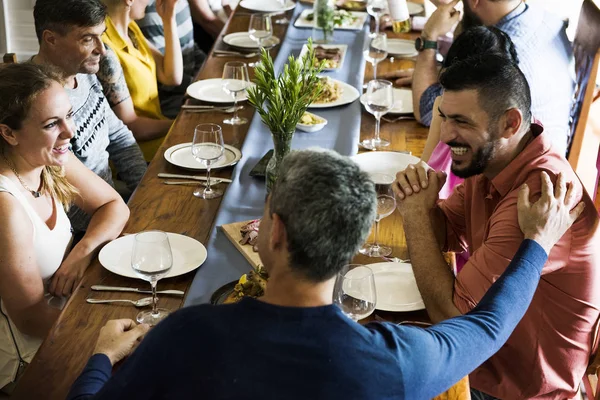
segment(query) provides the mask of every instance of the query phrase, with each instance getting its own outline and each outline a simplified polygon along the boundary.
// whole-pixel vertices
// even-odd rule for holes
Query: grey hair
[[[280,217],[286,229],[291,268],[297,271],[306,279],[319,282],[333,277],[345,264],[349,263],[366,239],[376,215],[376,197],[375,186],[366,172],[361,171],[353,161],[330,150],[310,150],[294,151],[285,157],[280,168],[279,177],[271,192],[269,212]]]

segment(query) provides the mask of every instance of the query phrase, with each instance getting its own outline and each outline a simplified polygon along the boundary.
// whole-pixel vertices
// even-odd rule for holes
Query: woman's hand
[[[54,296],[65,297],[71,295],[78,283],[79,283],[91,261],[91,252],[87,252],[87,255],[83,256],[79,256],[81,253],[77,246],[75,246],[52,277],[49,288],[49,292]]]
[[[170,21],[175,19],[176,12],[175,12],[177,0],[156,0],[156,11],[163,21]]]

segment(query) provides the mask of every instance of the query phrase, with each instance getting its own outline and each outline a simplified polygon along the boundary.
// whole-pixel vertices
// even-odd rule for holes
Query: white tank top
[[[61,308],[64,304],[63,299],[53,298],[48,292],[48,284],[51,278],[61,264],[69,247],[72,238],[70,222],[61,204],[54,199],[53,204],[56,214],[56,223],[52,231],[40,217],[29,203],[15,182],[0,174],[0,192],[8,192],[17,199],[26,212],[32,225],[33,237],[33,250],[41,277],[44,282],[45,298],[51,306]],[[0,300],[0,354],[4,354],[0,359],[0,389],[14,379],[19,365],[19,357],[26,362],[30,362],[41,344],[42,339],[31,337],[20,332],[9,318],[2,302]]]

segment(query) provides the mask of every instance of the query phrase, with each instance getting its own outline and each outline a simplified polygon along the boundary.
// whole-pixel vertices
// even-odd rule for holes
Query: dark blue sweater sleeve
[[[95,354],[89,359],[87,364],[81,374],[73,384],[67,398],[69,400],[82,400],[90,398],[101,389],[111,376],[112,366],[108,357],[104,354]]]
[[[535,241],[525,240],[504,273],[490,288],[477,307],[467,314],[453,318],[426,329],[385,323],[372,328],[381,332],[389,346],[395,347],[400,369],[400,377],[403,381],[406,399],[429,399],[446,390],[463,377],[467,375],[498,351],[506,341],[528,308],[540,279],[541,271],[547,259],[547,254]]]

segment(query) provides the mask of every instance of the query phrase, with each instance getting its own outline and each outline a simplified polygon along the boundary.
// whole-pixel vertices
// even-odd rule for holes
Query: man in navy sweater
[[[384,323],[356,324],[331,303],[335,274],[349,262],[366,239],[376,212],[375,184],[352,161],[331,151],[292,151],[285,159],[278,180],[266,202],[259,235],[259,254],[270,276],[264,296],[257,300],[247,298],[236,304],[219,306],[199,305],[179,310],[152,329],[120,369],[111,377],[112,365],[126,356],[148,327],[126,320],[111,321],[102,329],[94,354],[72,388],[67,399],[185,399],[189,398],[250,399],[428,399],[444,391],[487,359],[502,346],[528,307],[540,277],[540,273],[550,249],[581,213],[583,204],[573,208],[573,196],[564,179],[559,177],[555,192],[547,175],[543,174],[543,192],[539,201],[529,205],[529,189],[523,186],[519,198],[519,221],[525,240],[510,265],[472,312],[440,323],[427,329]],[[439,176],[433,173],[429,176],[429,190],[438,190]]]

